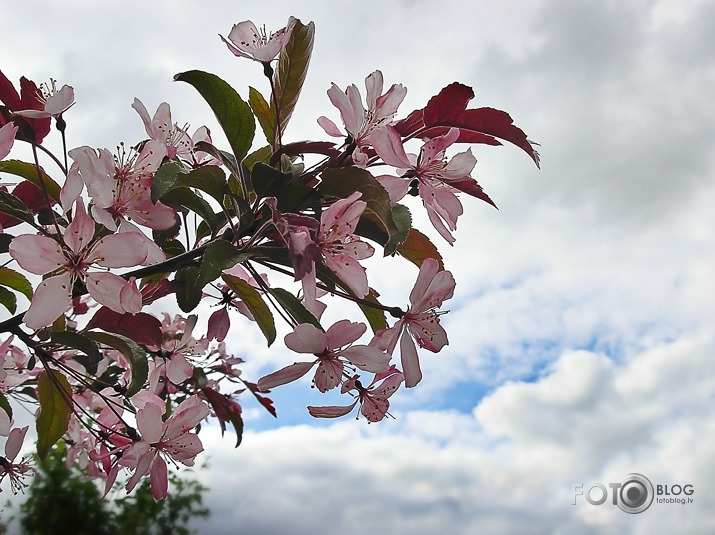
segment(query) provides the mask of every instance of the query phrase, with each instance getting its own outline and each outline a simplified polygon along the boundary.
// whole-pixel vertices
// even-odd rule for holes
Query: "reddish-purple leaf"
[[[275,408],[271,399],[262,395],[258,393],[259,389],[257,384],[249,381],[243,380],[242,382],[246,385],[256,398],[264,407],[271,414],[275,417],[277,417],[277,413]]]
[[[161,322],[154,316],[141,312],[134,315],[128,313],[122,314],[117,313],[106,307],[102,307],[95,314],[87,326],[87,330],[98,328],[106,331],[125,336],[137,343],[150,346],[161,346],[162,340]]]
[[[441,179],[447,184],[457,189],[482,200],[497,208],[495,203],[491,199],[483,190],[483,188],[471,177],[467,176],[459,179]]]
[[[457,141],[461,143],[478,143],[496,145],[502,144],[497,138],[510,142],[523,150],[539,165],[539,156],[523,131],[513,124],[513,120],[506,112],[490,108],[467,109],[467,104],[475,96],[471,87],[455,82],[446,87],[430,100],[424,109],[412,112],[408,118],[395,124],[395,127],[403,137],[416,135],[423,138],[432,138],[446,133],[452,126],[460,129],[460,135]]]
[[[223,436],[226,428],[226,422],[231,422],[234,427],[237,437],[236,448],[241,444],[243,433],[243,420],[241,414],[241,406],[229,396],[218,392],[213,389],[207,387],[200,389],[213,408],[220,425]]]

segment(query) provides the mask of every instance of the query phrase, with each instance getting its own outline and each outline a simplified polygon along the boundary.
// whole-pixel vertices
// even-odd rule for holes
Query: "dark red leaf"
[[[22,107],[22,103],[19,95],[13,85],[5,75],[0,70],[0,100],[12,111],[19,111]]]
[[[137,343],[149,346],[161,346],[162,340],[161,322],[154,316],[141,312],[134,315],[128,313],[124,314],[117,313],[106,307],[102,307],[95,314],[87,326],[87,330],[98,328],[106,331],[125,336]]]
[[[439,94],[431,98],[424,110],[424,124],[428,127],[438,125],[451,126],[458,122],[461,116],[464,112],[469,102],[475,96],[471,87],[455,82],[441,90]]]
[[[19,129],[16,135],[16,139],[40,144],[49,132],[51,127],[51,118],[35,119],[30,119],[17,116],[11,116],[11,112],[15,112],[28,109],[41,110],[45,107],[38,95],[38,88],[35,83],[23,77],[20,80],[20,95],[13,85],[1,71],[0,74],[0,99],[8,109],[1,110],[4,122],[11,120],[17,125]]]
[[[252,392],[261,405],[263,405],[266,410],[275,417],[277,417],[277,413],[272,400],[258,393],[260,391],[256,383],[253,383],[249,381],[243,380],[242,382],[246,385],[248,389]]]
[[[513,120],[506,112],[490,108],[465,109],[474,95],[472,88],[456,82],[446,87],[430,100],[422,112],[422,124],[420,125],[419,110],[412,112],[408,118],[396,124],[396,128],[403,137],[415,134],[423,138],[432,138],[444,134],[452,127],[460,128],[460,136],[457,141],[461,143],[478,143],[496,145],[502,144],[497,138],[510,142],[523,150],[539,165],[539,156],[523,131],[513,124]]]
[[[409,114],[407,118],[398,121],[392,126],[400,133],[402,137],[406,137],[418,131],[419,129],[424,127],[424,112],[423,108],[418,110],[415,110]]]
[[[453,180],[442,178],[442,181],[457,189],[484,201],[497,208],[496,204],[491,199],[483,190],[481,186],[471,177],[467,176],[460,179],[455,179]]]

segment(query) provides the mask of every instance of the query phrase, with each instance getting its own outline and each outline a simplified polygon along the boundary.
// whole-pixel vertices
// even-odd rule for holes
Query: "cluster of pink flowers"
[[[231,424],[240,445],[243,429],[241,396],[246,394],[276,416],[269,391],[313,373],[312,381],[319,392],[345,395],[347,404],[307,407],[310,415],[320,418],[344,417],[356,408],[371,423],[389,416],[390,399],[400,386],[415,387],[422,379],[419,351],[440,352],[448,343],[440,308],[454,295],[455,281],[429,237],[412,228],[406,198],[418,195],[438,235],[452,245],[462,207],[460,192],[494,204],[470,175],[477,161],[469,148],[449,158],[446,153],[457,143],[515,144],[539,162],[531,144],[505,113],[489,108],[467,109],[474,92],[459,83],[447,86],[424,107],[396,120],[408,89],[397,83],[385,91],[381,71],[367,75],[365,104],[355,84],[343,91],[334,84],[327,91],[328,100],[339,110],[342,127],[323,115],[317,120],[328,136],[342,141],[282,142],[305,76],[313,46],[314,26],[291,17],[285,27],[269,35],[249,21],[238,23],[223,41],[234,55],[259,62],[272,91],[267,99],[253,88],[247,103],[218,76],[200,71],[181,72],[174,79],[193,85],[215,113],[231,152],[214,147],[208,128],[202,126],[192,134],[172,120],[169,103],[161,103],[152,117],[138,98],[133,103],[148,137],[127,149],[121,143],[117,153],[84,145],[55,156],[42,144],[53,120],[65,141],[66,113],[75,104],[73,87],[39,86],[22,77],[19,92],[0,71],[0,172],[20,176],[20,183],[0,182],[0,301],[10,316],[0,322],[0,436],[6,437],[4,456],[0,456],[0,480],[9,479],[14,492],[34,470],[28,458],[17,459],[28,428],[13,427],[13,406],[32,396],[36,405],[38,453],[42,458],[59,439],[67,443],[67,463],[78,463],[106,482],[107,492],[121,479],[129,492],[146,476],[157,499],[166,497],[169,465],[192,465],[204,448],[198,433],[203,421],[215,418],[223,431]],[[271,345],[277,336],[276,317],[289,324],[284,346],[303,358],[253,382],[241,374],[243,359],[226,350],[236,329],[234,310],[255,324]],[[400,255],[415,266],[416,282],[403,307],[382,303],[362,262],[380,246],[385,255]],[[341,319],[325,330],[320,321],[329,302],[324,296],[340,297],[355,303],[368,322]],[[49,173],[36,164],[7,159],[17,142],[28,143],[36,156],[47,154],[57,169]],[[208,317],[205,337],[197,329],[201,301],[217,307]],[[163,310],[181,309],[182,314],[156,314],[147,306],[170,297]],[[257,122],[268,144],[251,152]],[[319,163],[305,168],[303,156],[319,156]],[[422,143],[416,155],[405,148],[411,142]],[[23,310],[17,298],[30,300]]]

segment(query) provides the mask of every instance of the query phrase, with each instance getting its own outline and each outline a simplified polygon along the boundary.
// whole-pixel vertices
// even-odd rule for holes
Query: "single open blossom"
[[[374,347],[353,344],[366,330],[365,324],[351,322],[347,320],[340,320],[324,332],[312,325],[307,323],[297,325],[294,330],[285,337],[285,345],[295,352],[315,355],[317,359],[311,362],[302,362],[293,364],[260,379],[258,385],[261,390],[270,389],[293,381],[303,376],[316,364],[318,365],[314,378],[314,383],[320,392],[325,392],[337,386],[342,378],[345,361],[365,371],[375,373],[388,371],[390,356]]]
[[[369,137],[376,129],[391,123],[399,106],[405,97],[407,89],[400,84],[393,84],[387,92],[383,95],[383,76],[380,70],[376,70],[367,77],[365,81],[367,92],[366,99],[367,109],[363,106],[360,92],[354,84],[350,85],[344,92],[334,83],[327,93],[331,101],[339,110],[343,123],[351,141],[355,143],[355,149],[352,154],[352,159],[356,165],[363,166],[367,164],[368,157],[365,148],[371,144]],[[340,137],[346,136],[340,130],[335,123],[326,117],[322,116],[317,121],[329,136]]]
[[[4,159],[9,153],[14,143],[15,136],[17,132],[18,128],[14,123],[9,122],[0,128],[0,160]]]
[[[74,91],[72,87],[64,84],[61,89],[57,89],[55,80],[50,80],[50,84],[46,86],[41,86],[38,92],[38,97],[43,104],[43,110],[29,109],[16,111],[16,114],[25,117],[35,119],[54,117],[59,117],[74,104]]]
[[[282,28],[274,33],[267,35],[264,27],[260,31],[252,21],[244,21],[234,25],[227,39],[222,36],[220,36],[229,49],[235,56],[248,58],[262,63],[266,63],[271,61],[279,54],[288,38],[289,34],[286,27]]]
[[[151,187],[154,173],[159,167],[166,153],[165,145],[160,141],[151,140],[145,143],[140,153],[130,150],[129,154],[122,152],[114,158],[106,149],[96,150],[86,146],[79,147],[69,151],[69,155],[74,161],[61,192],[63,208],[74,202],[81,192],[84,183],[93,201],[92,215],[95,220],[111,230],[117,230],[120,220],[131,220],[141,225],[157,230],[164,230],[173,226],[176,220],[176,215],[173,209],[158,202],[154,203],[151,199]]]
[[[168,477],[166,459],[193,467],[195,457],[204,449],[198,434],[189,432],[210,414],[208,407],[195,395],[183,401],[166,421],[161,420],[165,408],[154,403],[147,403],[137,411],[137,427],[142,438],[127,449],[119,461],[121,465],[134,469],[134,473],[127,482],[126,488],[129,493],[144,475],[149,472],[152,492],[156,499],[165,499],[168,487]]]
[[[447,335],[439,320],[439,314],[436,310],[446,300],[452,297],[455,286],[454,278],[449,271],[440,271],[438,261],[429,257],[422,262],[417,280],[409,296],[410,306],[406,313],[390,328],[378,331],[370,344],[392,354],[399,340],[400,343],[401,361],[405,377],[405,386],[409,388],[418,384],[422,376],[415,344],[432,352],[439,352],[448,342]]]
[[[358,393],[355,400],[352,404],[345,406],[327,406],[319,407],[309,406],[308,411],[312,416],[320,418],[333,418],[345,416],[351,412],[357,403],[360,403],[360,412],[371,422],[376,422],[381,420],[387,415],[389,407],[388,398],[395,393],[404,379],[404,375],[392,365],[387,371],[376,374],[372,382],[366,387],[362,385],[357,374],[343,384],[341,390],[343,394],[354,390]]]
[[[171,159],[178,157],[182,162],[190,162],[192,158],[193,143],[191,138],[187,132],[187,126],[181,129],[177,124],[173,123],[169,104],[165,102],[161,103],[157,109],[153,117],[150,117],[145,105],[136,97],[132,106],[140,116],[144,124],[146,132],[152,140],[160,141],[164,145],[165,150],[159,159],[159,162],[165,156]]]
[[[28,327],[36,329],[49,325],[72,306],[72,292],[74,283],[77,279],[85,284],[90,295],[98,302],[119,313],[138,313],[141,309],[141,295],[134,281],[128,281],[115,274],[106,272],[90,272],[89,268],[94,264],[106,268],[134,267],[145,261],[147,254],[144,237],[135,232],[118,233],[94,240],[95,223],[86,213],[83,202],[79,198],[73,221],[67,226],[63,236],[54,239],[47,236],[33,235],[22,235],[14,238],[9,247],[10,254],[23,269],[38,275],[54,274],[41,282],[37,288],[23,320]]]
[[[369,291],[365,269],[358,261],[372,256],[374,248],[354,234],[358,222],[367,205],[364,201],[359,200],[361,196],[361,192],[354,192],[348,197],[334,202],[322,215],[316,243],[321,253],[326,266],[338,275],[341,280],[347,284],[358,297],[364,297]]]
[[[391,125],[374,132],[371,138],[375,151],[384,162],[397,168],[403,175],[399,178],[387,175],[376,177],[389,193],[391,202],[396,202],[407,194],[411,187],[416,186],[432,223],[441,236],[451,244],[455,241],[450,231],[455,231],[458,216],[463,213],[463,207],[454,193],[459,190],[453,186],[459,184],[462,189],[472,193],[481,192],[481,188],[470,175],[476,163],[476,158],[471,154],[471,149],[457,154],[447,163],[445,156],[445,150],[459,139],[459,129],[453,127],[445,134],[431,139],[424,144],[418,156],[405,153],[400,135]],[[471,183],[467,189],[465,183]]]
[[[0,483],[6,476],[10,480],[13,493],[23,490],[27,485],[23,480],[24,476],[29,472],[35,472],[27,459],[23,458],[17,464],[15,460],[20,450],[29,426],[21,428],[14,428],[9,434],[5,446],[5,456],[0,458]]]

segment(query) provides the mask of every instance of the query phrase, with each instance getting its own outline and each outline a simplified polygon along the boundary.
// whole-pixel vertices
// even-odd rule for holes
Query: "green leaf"
[[[13,413],[12,408],[4,394],[0,391],[0,408],[4,410],[10,419],[12,419],[13,415]]]
[[[321,174],[322,181],[318,189],[322,195],[344,199],[354,192],[359,191],[362,195],[360,200],[367,202],[366,210],[374,214],[374,220],[390,239],[398,232],[398,228],[394,220],[389,195],[379,182],[366,170],[353,167],[349,168],[331,169],[326,170]]]
[[[233,292],[244,302],[256,321],[267,340],[269,346],[273,343],[276,337],[276,332],[274,318],[268,307],[260,295],[249,283],[238,277],[223,273],[222,278]]]
[[[243,164],[251,171],[257,162],[262,162],[267,164],[269,161],[273,151],[270,145],[267,145],[259,149],[258,149],[250,154],[244,159]]]
[[[390,237],[387,235],[378,218],[373,212],[366,210],[360,219],[356,227],[356,234],[374,241],[382,245],[384,249],[384,257],[395,253],[397,246],[403,242],[407,237],[411,226],[411,216],[409,210],[406,206],[396,203],[392,205],[392,215],[398,231]]]
[[[401,244],[397,246],[397,252],[402,256],[409,260],[419,267],[425,259],[432,258],[438,261],[440,270],[444,269],[443,259],[435,245],[431,242],[427,236],[415,229],[410,229],[406,240]]]
[[[34,223],[34,216],[25,204],[20,199],[13,195],[4,191],[0,190],[0,212],[4,213],[28,223]]]
[[[38,168],[33,164],[16,160],[4,160],[0,162],[0,172],[12,174],[23,178],[42,188],[43,181],[49,196],[59,203],[60,186],[51,178],[45,172],[40,165],[38,174]]]
[[[271,110],[270,106],[259,91],[252,87],[249,87],[249,104],[262,129],[268,143],[272,145],[275,137],[275,127],[276,123],[275,119],[275,115]]]
[[[16,295],[12,292],[3,287],[0,287],[0,302],[11,314],[15,314],[17,307],[17,299]]]
[[[32,287],[28,280],[21,274],[11,269],[4,267],[0,267],[0,285],[9,287],[25,295],[28,299],[32,299],[33,293]]]
[[[179,175],[183,173],[183,167],[175,161],[168,161],[160,166],[155,173],[151,186],[151,200],[155,203],[168,191],[174,186],[178,179]]]
[[[40,411],[36,421],[38,455],[42,459],[46,458],[52,446],[66,433],[72,411],[72,389],[65,376],[57,370],[45,370],[37,378],[37,396],[40,407]]]
[[[0,253],[7,253],[9,250],[9,245],[12,240],[15,236],[5,233],[0,233]]]
[[[177,303],[183,312],[191,312],[200,303],[202,296],[202,288],[197,285],[200,269],[194,266],[189,267],[178,270],[175,277],[175,281],[180,284],[180,288],[176,292]]]
[[[208,202],[200,197],[188,187],[176,187],[166,192],[160,199],[163,203],[178,210],[182,209],[193,211],[207,223],[213,232],[217,232],[218,221],[216,215]]]
[[[91,374],[95,374],[97,370],[97,366],[101,359],[101,356],[96,342],[81,334],[70,331],[65,331],[61,332],[51,332],[51,341],[54,343],[74,348],[84,353],[88,359],[77,359],[87,370]]]
[[[226,136],[236,159],[239,163],[246,156],[252,144],[255,132],[255,120],[249,106],[230,85],[216,75],[197,70],[192,70],[175,75],[174,80],[188,83],[196,89],[210,106]]]
[[[297,103],[307,72],[313,48],[315,30],[314,23],[310,22],[307,26],[302,24],[300,20],[291,17],[289,22],[290,36],[280,54],[277,68],[274,77],[275,102],[271,101],[271,109],[273,117],[279,118],[280,130],[284,132]],[[274,140],[273,146],[278,147],[277,140]]]
[[[207,284],[218,278],[224,270],[231,268],[241,261],[248,259],[249,255],[245,253],[241,253],[229,242],[225,240],[218,240],[209,244],[202,258],[197,284],[198,288],[203,288]]]
[[[218,203],[222,204],[224,195],[230,192],[226,180],[226,176],[223,170],[219,167],[215,165],[209,165],[192,170],[186,174],[179,175],[176,183],[186,186],[192,187],[203,191],[215,199]]]
[[[251,174],[251,182],[258,198],[276,197],[278,209],[283,212],[296,212],[315,204],[319,201],[319,195],[314,189],[307,186],[295,179],[289,174],[283,173],[259,161],[253,168]]]
[[[140,391],[148,377],[148,362],[146,352],[137,344],[128,338],[101,332],[88,332],[84,335],[98,343],[109,346],[121,352],[129,364],[132,378],[130,383],[127,388],[126,396],[131,397]]]
[[[274,298],[291,316],[298,323],[308,323],[313,325],[322,331],[323,329],[320,323],[311,312],[308,311],[300,301],[293,294],[282,288],[269,288],[268,291]]]

